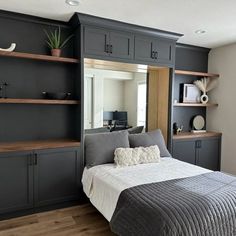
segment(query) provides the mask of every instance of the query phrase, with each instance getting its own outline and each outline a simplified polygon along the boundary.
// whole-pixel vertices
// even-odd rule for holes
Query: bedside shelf
[[[20,58],[36,60],[47,61],[55,62],[70,63],[79,63],[79,60],[74,58],[57,57],[46,55],[34,54],[18,52],[6,52],[0,51],[0,56],[7,57],[11,57]]]
[[[173,135],[173,139],[176,140],[186,139],[201,138],[214,137],[218,137],[222,135],[222,133],[216,132],[206,131],[208,132],[200,133],[184,132],[177,135]]]
[[[0,104],[42,104],[61,105],[76,105],[80,104],[80,101],[76,100],[56,100],[38,99],[22,99],[6,98],[8,99],[1,98],[0,100]]]
[[[189,75],[193,76],[206,77],[219,77],[219,74],[208,73],[200,72],[189,71],[179,70],[175,70],[175,74],[180,75]]]
[[[174,103],[173,106],[180,107],[214,107],[218,106],[218,104],[212,103],[203,104],[201,103]]]
[[[44,149],[59,148],[72,147],[76,147],[80,146],[80,142],[73,140],[45,140],[41,141],[28,141],[16,142],[12,142],[0,143],[0,153],[12,152],[23,151],[27,151]]]

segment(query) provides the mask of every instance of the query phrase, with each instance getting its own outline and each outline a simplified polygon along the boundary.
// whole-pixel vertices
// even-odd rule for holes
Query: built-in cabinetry
[[[33,170],[31,162],[31,154],[28,152],[18,152],[16,153],[10,153],[0,154],[0,187],[1,191],[0,198],[0,213],[12,212],[17,210],[21,210],[33,207]]]
[[[79,191],[81,187],[80,181],[82,170],[82,164],[78,147],[67,147],[69,148],[46,149],[40,150],[16,151],[5,153],[0,153],[0,187],[1,191],[0,198],[0,215],[6,213],[29,209],[61,203],[73,200],[78,200],[80,197]]]
[[[125,59],[133,59],[134,51],[134,36],[131,34],[124,32],[107,30],[107,29],[91,27],[89,26],[85,26],[84,29],[84,53],[88,56],[101,56],[105,58],[105,57]]]
[[[152,64],[173,65],[174,59],[175,41],[171,40],[163,39],[156,37],[150,37],[137,35],[126,32],[110,30],[102,28],[88,26],[84,26],[84,51],[85,57],[93,57],[99,56],[105,59],[128,59],[133,62],[139,62],[147,64],[151,63]]]
[[[81,95],[80,86],[75,86],[81,83],[78,71],[80,64],[73,40],[69,41],[67,45],[62,51],[62,57],[51,57],[45,42],[46,38],[44,30],[51,31],[61,27],[61,34],[63,38],[75,33],[68,23],[40,19],[40,18],[0,11],[0,25],[3,35],[0,39],[0,45],[4,48],[9,46],[13,39],[16,44],[16,49],[12,52],[0,52],[1,77],[0,84],[0,198],[0,218],[16,213],[20,214],[27,210],[32,210],[44,207],[50,207],[79,199],[81,195],[81,176],[83,165],[83,160],[80,155],[80,131],[81,114],[80,101]],[[65,93],[71,93],[70,99],[45,99],[42,92]],[[4,84],[7,84],[4,91]]]
[[[188,133],[183,133],[179,135],[175,135],[173,138],[173,156],[177,159],[215,171],[220,169],[220,161],[221,133],[209,132],[201,135],[196,135]]]
[[[207,130],[207,124],[204,128],[208,132],[198,133],[191,133],[191,122],[194,116],[199,115],[203,116],[206,121],[207,109],[217,109],[218,105],[214,100],[206,104],[198,103],[182,103],[180,100],[180,85],[184,83],[191,84],[196,80],[207,76],[210,79],[219,77],[219,74],[208,73],[207,70],[208,57],[209,49],[197,47],[193,47],[186,45],[177,45],[176,56],[176,68],[173,83],[173,100],[172,107],[173,111],[172,122],[172,130],[174,122],[178,124],[178,126],[183,126],[183,132],[177,135],[173,135],[172,142],[172,153],[173,157],[183,161],[213,170],[220,170],[221,142],[221,133],[217,132],[211,132]]]
[[[149,28],[141,27],[120,22],[107,20],[82,14],[75,14],[71,21],[78,25],[78,21],[79,21],[83,37],[83,57],[97,59],[119,61],[140,64],[140,63],[148,65],[160,65],[170,67],[174,66],[175,47],[177,39],[182,35],[179,34],[162,31]]]
[[[165,65],[169,65],[173,64],[174,60],[174,56],[175,44],[173,41],[169,40],[164,40],[160,38],[147,37],[141,36],[136,36],[135,39],[135,60],[137,61],[144,62],[144,61],[158,64],[159,63]]]

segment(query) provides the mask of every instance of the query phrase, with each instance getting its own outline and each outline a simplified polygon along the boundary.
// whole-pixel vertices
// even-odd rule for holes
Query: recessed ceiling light
[[[78,6],[79,5],[79,1],[77,0],[66,0],[66,3],[71,6]]]
[[[194,32],[197,34],[202,34],[206,33],[206,31],[201,29],[197,30]]]

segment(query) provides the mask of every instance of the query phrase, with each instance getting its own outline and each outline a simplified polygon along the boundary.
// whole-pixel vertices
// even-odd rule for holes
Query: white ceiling
[[[147,0],[80,0],[80,5],[75,7],[65,4],[65,0],[10,0],[6,1],[0,0],[0,9],[33,15],[53,19],[68,21],[71,16],[74,12],[80,12],[130,23],[141,25],[184,34],[179,42],[206,47],[214,48],[219,46],[236,42],[236,0]],[[199,29],[208,31],[204,34],[200,35],[193,32]]]

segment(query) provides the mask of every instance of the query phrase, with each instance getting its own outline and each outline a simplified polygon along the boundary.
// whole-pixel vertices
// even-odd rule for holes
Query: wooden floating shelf
[[[206,77],[219,77],[219,74],[208,73],[200,72],[187,71],[181,70],[175,70],[175,74],[180,75],[189,75],[193,76]]]
[[[180,107],[214,107],[218,106],[218,104],[212,103],[203,104],[201,103],[174,103],[173,106]]]
[[[80,146],[80,142],[73,140],[46,140],[42,141],[30,141],[18,142],[14,142],[0,143],[0,153],[8,152],[27,151],[37,150],[44,149],[60,148],[71,147],[76,147]]]
[[[79,60],[74,58],[57,57],[46,55],[34,54],[18,52],[6,52],[0,51],[0,56],[9,57],[21,58],[28,59],[36,60],[47,61],[57,62],[68,63],[79,63]]]
[[[221,134],[223,133],[216,132],[206,131],[208,132],[200,133],[184,132],[177,135],[173,135],[173,139],[176,140],[186,139],[201,138],[216,137],[223,135]]]
[[[22,99],[6,98],[8,99],[1,98],[0,100],[0,104],[41,104],[64,105],[76,105],[80,104],[80,101],[76,100],[56,100],[38,99]]]

